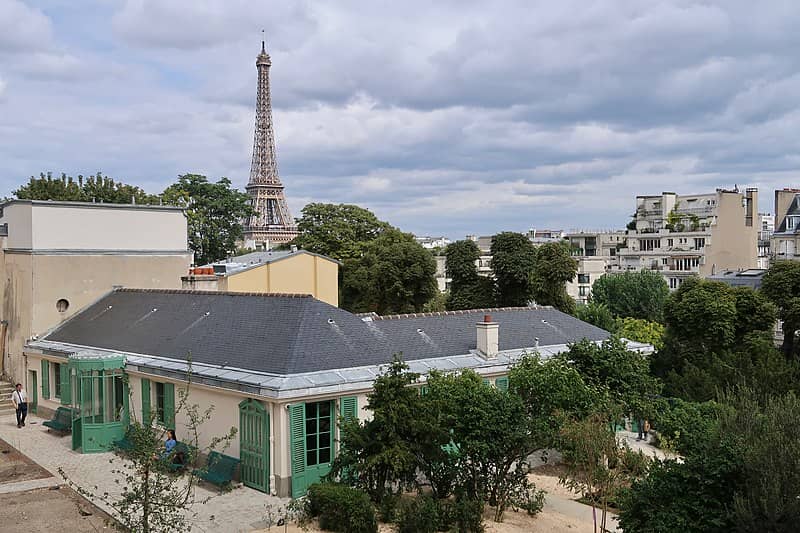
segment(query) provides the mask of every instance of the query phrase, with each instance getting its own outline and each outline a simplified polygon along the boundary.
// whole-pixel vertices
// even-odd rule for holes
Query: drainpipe
[[[268,402],[269,408],[269,419],[270,423],[269,434],[269,451],[270,473],[269,480],[270,494],[273,496],[277,496],[277,491],[275,485],[275,452],[276,454],[275,445],[275,426],[276,428],[274,402]]]

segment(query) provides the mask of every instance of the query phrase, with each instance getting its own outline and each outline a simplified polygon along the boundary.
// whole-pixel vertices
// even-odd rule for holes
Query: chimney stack
[[[497,356],[499,348],[499,323],[492,321],[491,315],[484,315],[483,321],[476,324],[477,334],[477,350],[485,359],[493,359]]]

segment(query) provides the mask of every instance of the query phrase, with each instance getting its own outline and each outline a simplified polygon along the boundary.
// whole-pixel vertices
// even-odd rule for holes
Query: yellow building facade
[[[184,289],[221,291],[229,292],[307,294],[327,303],[338,307],[338,270],[341,263],[330,258],[303,250],[295,251],[273,251],[255,252],[231,258],[227,261],[190,269],[189,274],[182,277],[182,285]]]

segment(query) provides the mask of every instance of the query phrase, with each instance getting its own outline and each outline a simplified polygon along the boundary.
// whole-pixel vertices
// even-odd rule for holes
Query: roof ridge
[[[313,298],[312,294],[290,293],[249,292],[222,291],[212,290],[180,289],[139,288],[127,288],[123,287],[114,289],[113,292],[147,293],[164,294],[183,294],[214,295],[245,296],[272,297],[303,298]]]
[[[442,311],[386,315],[375,315],[368,313],[361,313],[356,316],[363,317],[371,317],[373,321],[378,320],[390,320],[416,318],[420,318],[442,316],[456,316],[470,314],[509,311],[530,311],[546,309],[553,309],[553,306],[532,305],[534,306],[514,306],[506,307],[484,308],[465,310]]]

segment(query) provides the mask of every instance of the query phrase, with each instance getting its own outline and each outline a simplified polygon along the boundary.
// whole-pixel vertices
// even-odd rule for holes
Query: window
[[[670,289],[677,289],[680,283],[678,278],[669,278],[669,285]]]
[[[156,398],[157,420],[158,423],[163,425],[165,423],[165,419],[164,415],[165,411],[165,390],[164,383],[156,383]]]
[[[305,406],[306,463],[306,466],[311,466],[329,463],[331,461],[332,423],[332,410],[330,401],[322,401],[324,402],[308,403]]]
[[[585,284],[589,284],[590,282],[590,275],[588,274],[578,274],[578,283]]]
[[[705,238],[694,238],[694,249],[699,250],[705,246]]]
[[[672,238],[668,238],[670,239],[667,239],[667,245],[668,247],[672,247],[674,244],[674,240]]]
[[[579,296],[585,297],[586,295],[587,297],[588,290],[589,288],[585,286],[580,286],[579,289]]]
[[[652,251],[658,248],[660,244],[659,239],[640,239],[640,251]]]
[[[53,363],[54,381],[54,398],[61,398],[61,364],[57,363]]]
[[[667,265],[668,263],[668,258],[662,258],[662,265]]]
[[[69,304],[68,300],[62,298],[57,301],[56,304],[57,311],[61,313],[65,312],[69,308]]]

